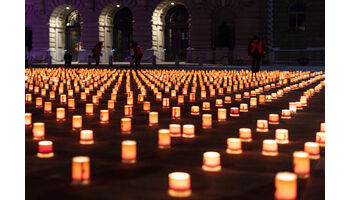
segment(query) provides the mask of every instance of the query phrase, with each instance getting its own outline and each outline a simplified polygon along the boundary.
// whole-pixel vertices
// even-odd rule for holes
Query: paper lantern
[[[268,121],[266,120],[257,120],[257,127],[256,131],[259,132],[268,132]]]
[[[60,95],[60,103],[65,104],[67,101],[67,99],[66,95],[62,95],[64,94]]]
[[[58,121],[62,121],[65,120],[65,108],[56,108],[56,118]]]
[[[309,153],[309,158],[312,159],[319,159],[320,157],[320,148],[318,143],[314,142],[305,142],[304,147],[304,151],[308,153]]]
[[[124,133],[131,133],[131,129],[132,125],[131,122],[131,118],[121,118],[121,132]]]
[[[230,116],[233,117],[239,117],[239,109],[236,107],[231,107],[230,110]]]
[[[205,99],[206,97],[206,92],[207,91],[203,90],[201,92],[201,99]]]
[[[252,97],[251,99],[250,97],[250,108],[256,108],[257,106],[257,99]]]
[[[32,128],[33,135],[33,139],[36,140],[40,140],[44,139],[45,135],[45,123],[41,122],[37,122],[33,123],[33,130]]]
[[[265,95],[259,95],[259,104],[265,104]]]
[[[72,158],[72,176],[73,184],[82,184],[84,185],[89,183],[90,179],[90,158],[86,156],[77,156]]]
[[[124,113],[125,117],[132,117],[133,116],[133,112],[132,107],[131,105],[125,105],[124,108]]]
[[[163,98],[163,100],[162,104],[163,108],[168,108],[170,104],[169,98]]]
[[[321,147],[325,147],[325,133],[323,132],[317,132],[316,135],[316,141],[320,146]]]
[[[227,117],[227,115],[226,108],[219,108],[217,112],[218,112],[218,121],[225,121]]]
[[[249,128],[240,128],[239,131],[239,139],[240,137],[241,141],[246,142],[251,142],[252,140],[252,136],[251,129]]]
[[[288,130],[286,129],[276,129],[275,132],[275,140],[276,140],[278,144],[288,144],[289,142],[289,137]]]
[[[200,113],[200,111],[199,106],[191,106],[191,115],[199,115]]]
[[[183,132],[182,137],[189,138],[194,138],[195,136],[195,126],[191,124],[186,124],[184,125],[183,126]]]
[[[94,142],[93,135],[93,131],[91,130],[81,130],[80,133],[80,144],[93,144]]]
[[[79,93],[81,94],[81,101],[85,101],[86,99],[86,93],[84,92]]]
[[[44,112],[47,113],[51,113],[52,111],[52,103],[50,102],[45,102],[44,105]]]
[[[294,102],[290,102],[289,105],[289,109],[292,113],[296,113],[297,109],[296,103]]]
[[[82,127],[82,116],[80,115],[73,115],[72,118],[72,126],[73,130],[77,129],[81,129]]]
[[[274,125],[279,124],[279,115],[277,114],[269,114],[269,124],[273,124]]]
[[[122,147],[121,151],[122,163],[127,163],[131,164],[132,163],[136,163],[137,151],[137,145],[136,141],[132,140],[123,140],[121,144]]]
[[[178,95],[178,105],[183,105],[184,103],[184,95]]]
[[[202,110],[210,110],[210,102],[203,102],[202,105]]]
[[[158,124],[158,112],[149,112],[149,126],[154,126]]]
[[[43,103],[43,101],[42,97],[37,97],[36,100],[36,107],[42,107]]]
[[[248,104],[242,103],[240,105],[240,112],[248,112]]]
[[[320,132],[325,132],[325,123],[321,123],[320,128]]]
[[[203,162],[202,169],[205,171],[212,172],[216,172],[221,170],[221,163],[220,154],[217,152],[205,152],[203,155]]]
[[[179,124],[170,124],[169,127],[169,129],[171,137],[180,137],[181,135],[181,125]]]
[[[75,99],[68,99],[68,108],[71,109],[75,109]]]
[[[168,175],[168,186],[169,184],[168,194],[172,197],[187,197],[191,196],[191,179],[189,174],[184,172],[173,172]]]
[[[222,99],[216,99],[216,103],[215,106],[218,107],[222,107],[223,106],[223,102]]]
[[[38,144],[38,150],[37,157],[42,158],[52,158],[54,156],[53,149],[53,143],[52,141],[44,140],[43,141],[39,141]]]
[[[148,112],[149,112],[151,107],[151,103],[148,101],[144,101],[143,104],[143,111]]]
[[[300,178],[308,178],[310,173],[310,163],[309,154],[305,152],[301,151],[297,151],[293,153],[293,163],[294,173]]]
[[[54,91],[50,91],[49,96],[50,101],[51,100],[55,100],[55,92]]]
[[[212,126],[212,115],[210,114],[202,114],[202,127],[205,128],[211,128]]]
[[[274,195],[276,200],[295,200],[297,197],[297,177],[294,173],[288,172],[280,172],[276,174],[275,179],[275,191]]]
[[[241,154],[242,152],[242,150],[241,139],[237,138],[228,138],[227,141],[227,147],[226,152],[229,154]]]
[[[26,126],[30,126],[32,123],[32,114],[30,113],[25,113],[25,124]]]
[[[231,100],[231,96],[225,96],[224,101],[225,104],[228,104],[232,102]]]
[[[284,109],[282,110],[281,119],[291,119],[291,111],[287,109]]]
[[[108,123],[109,119],[109,110],[100,110],[100,122],[103,123]]]
[[[171,142],[171,138],[169,129],[159,129],[158,134],[158,147],[162,149],[166,148],[170,148]]]
[[[242,99],[242,95],[240,94],[235,94],[235,101],[241,101]]]
[[[92,96],[92,102],[94,105],[98,105],[99,103],[99,97],[97,95],[93,95],[95,96]]]
[[[276,141],[274,140],[267,139],[263,140],[263,147],[262,154],[266,156],[277,156],[278,154],[278,145]]]
[[[114,110],[115,108],[115,101],[111,100],[108,100],[107,104],[107,108],[110,110]]]
[[[179,107],[172,107],[172,118],[175,119],[180,119],[181,115],[181,108]]]
[[[31,103],[32,101],[32,94],[27,94],[26,93],[25,98],[26,103]]]

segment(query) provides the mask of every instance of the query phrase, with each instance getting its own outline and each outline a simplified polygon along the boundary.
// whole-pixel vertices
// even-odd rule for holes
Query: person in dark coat
[[[102,42],[98,42],[92,50],[93,53],[92,58],[96,60],[96,64],[95,66],[96,68],[99,64],[100,60],[100,56],[104,55],[101,53],[102,47],[103,42],[102,44]]]
[[[259,37],[255,35],[253,39],[253,40],[250,41],[248,49],[248,56],[252,58],[252,72],[255,73],[259,72],[262,55],[265,54],[265,46],[263,42]]]
[[[135,67],[141,67],[140,61],[141,61],[143,54],[142,48],[140,46],[137,42],[133,41],[130,44],[130,46],[133,50],[134,52],[133,57],[135,65]]]
[[[71,66],[72,58],[72,54],[68,51],[66,51],[64,55],[65,65],[63,66],[68,67],[70,68]]]

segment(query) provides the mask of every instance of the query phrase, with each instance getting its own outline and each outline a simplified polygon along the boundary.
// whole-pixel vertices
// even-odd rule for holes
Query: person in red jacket
[[[248,49],[248,56],[252,58],[252,72],[254,73],[259,72],[261,59],[263,55],[264,53],[265,55],[265,46],[263,42],[258,36],[254,35],[254,36],[253,40],[250,41]]]
[[[99,64],[100,60],[100,56],[102,56],[101,49],[102,51],[102,44],[103,44],[102,42],[98,42],[92,50],[93,53],[92,58],[94,58],[96,60],[96,64],[95,66],[96,68]]]
[[[143,54],[142,48],[140,46],[137,42],[133,41],[131,43],[130,41],[130,46],[133,50],[134,52],[133,57],[135,65],[135,67],[141,67],[140,61],[141,61]]]

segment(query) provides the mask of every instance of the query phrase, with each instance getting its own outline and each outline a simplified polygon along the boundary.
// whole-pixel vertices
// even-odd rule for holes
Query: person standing
[[[65,67],[69,67],[70,69],[72,60],[72,54],[68,51],[66,51],[64,55],[65,64],[64,65]]]
[[[135,67],[139,68],[140,67],[141,67],[140,61],[141,61],[143,54],[142,48],[140,46],[137,42],[133,41],[130,44],[130,45],[134,52],[133,57],[135,63]]]
[[[100,56],[104,55],[101,53],[102,47],[103,42],[102,44],[102,42],[98,42],[92,50],[93,53],[92,58],[94,58],[96,60],[96,64],[95,66],[96,68],[99,64],[100,60]]]
[[[252,72],[255,73],[259,72],[261,59],[263,55],[264,53],[265,55],[265,46],[262,40],[256,35],[255,34],[253,40],[250,41],[248,49],[248,56],[252,58]]]

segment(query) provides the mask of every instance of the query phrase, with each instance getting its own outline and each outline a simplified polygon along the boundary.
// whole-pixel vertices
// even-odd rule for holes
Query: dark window
[[[301,3],[293,3],[289,8],[289,30],[294,31],[305,31],[305,8],[303,4]]]

